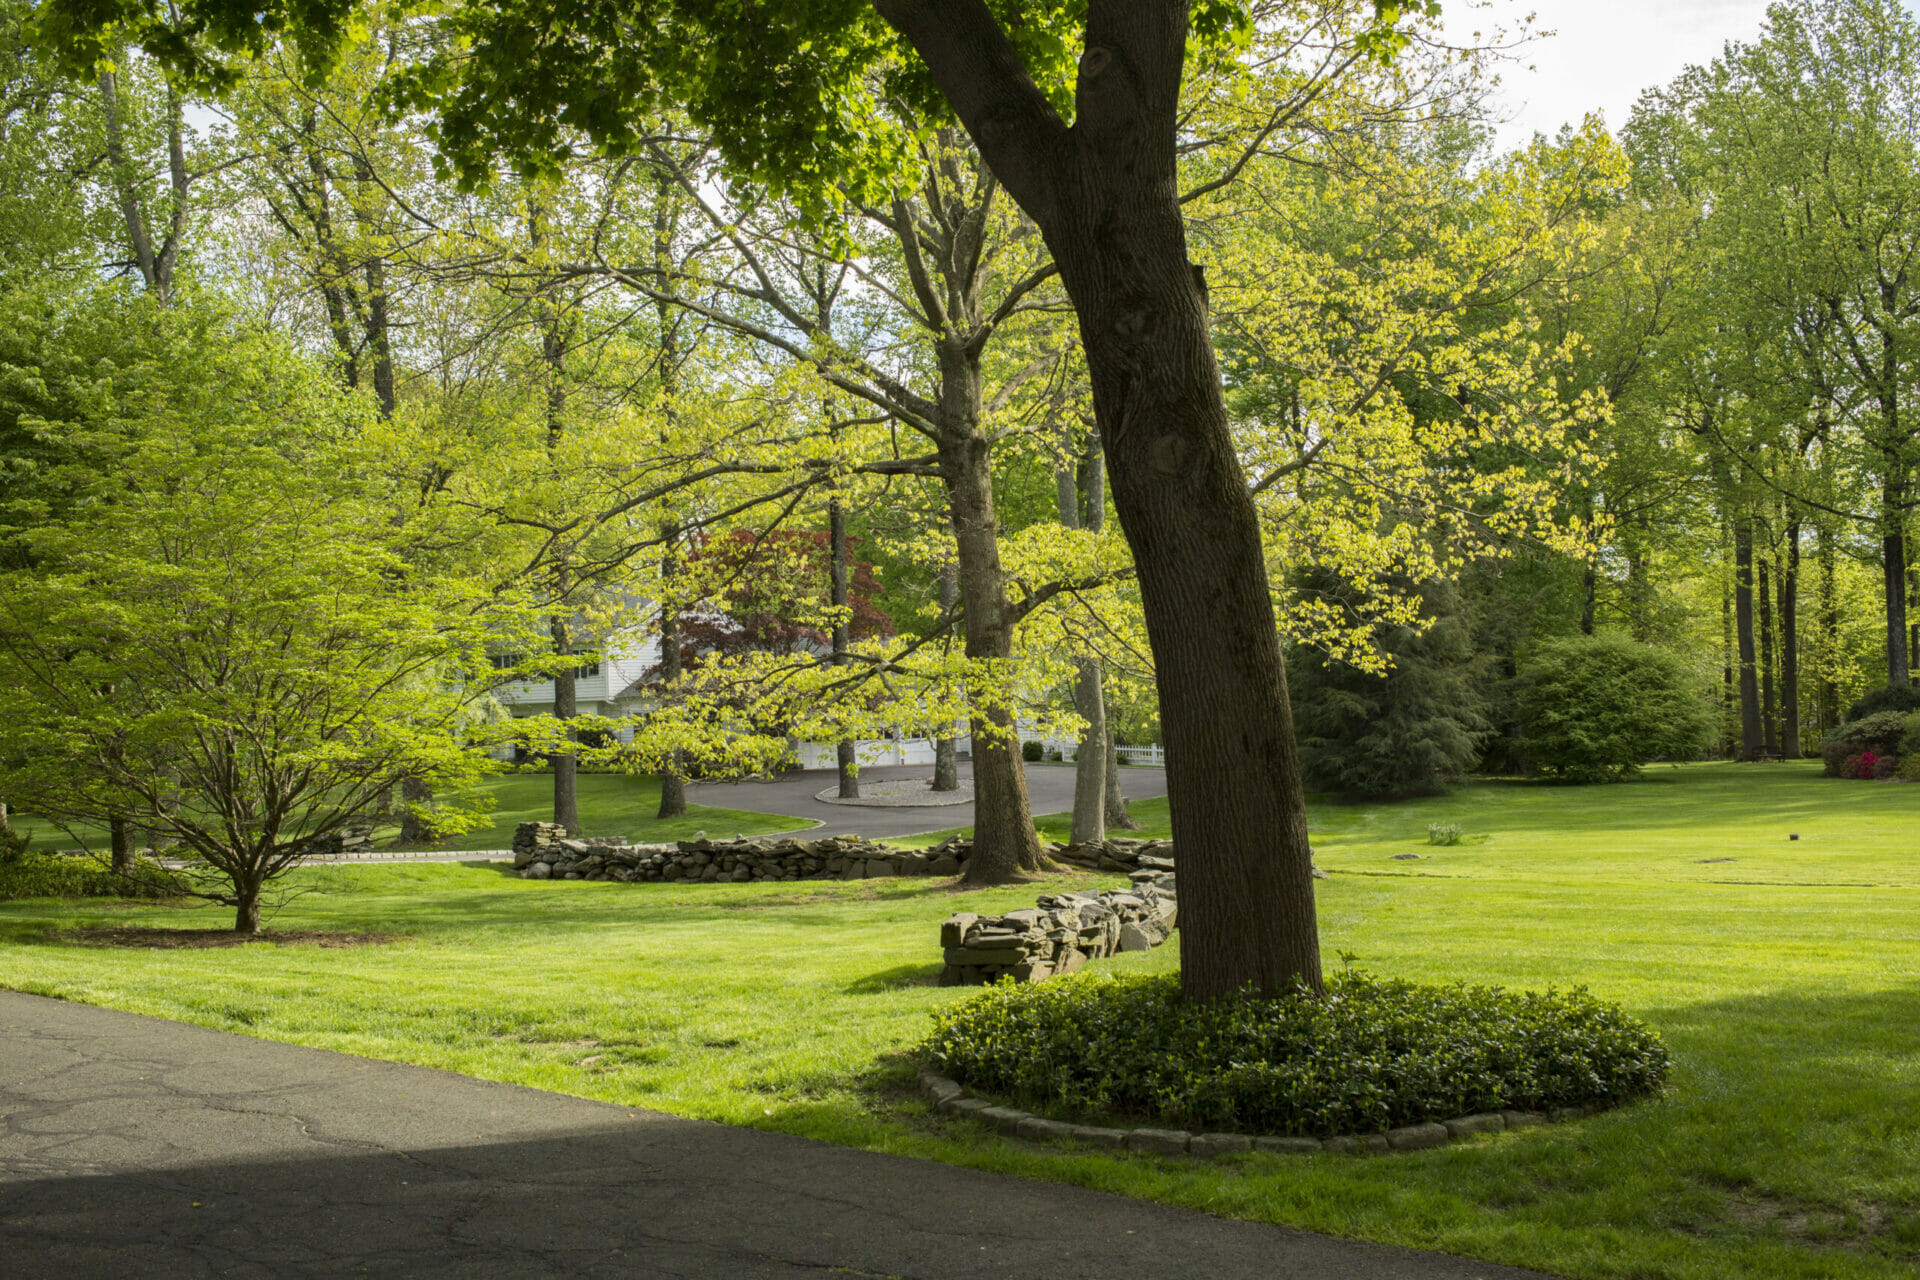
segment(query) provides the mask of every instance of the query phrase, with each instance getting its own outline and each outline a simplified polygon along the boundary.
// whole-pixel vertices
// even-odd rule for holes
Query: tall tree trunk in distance
[[[1910,683],[1906,605],[1907,581],[1905,520],[1906,477],[1896,468],[1883,487],[1882,539],[1888,684],[1897,687],[1907,687]]]
[[[135,866],[135,839],[133,825],[125,818],[116,816],[109,819],[111,870],[120,875],[131,874]]]
[[[1741,514],[1734,522],[1735,567],[1734,610],[1738,650],[1738,687],[1741,731],[1740,758],[1747,761],[1756,759],[1762,748],[1762,731],[1755,651],[1753,530],[1750,517]]]
[[[1761,555],[1756,570],[1756,588],[1759,611],[1760,665],[1762,692],[1762,750],[1769,755],[1779,755],[1776,732],[1777,712],[1775,681],[1775,654],[1772,594],[1767,556]]]
[[[1801,725],[1798,616],[1801,524],[1796,516],[1788,521],[1786,529],[1785,559],[1779,582],[1779,605],[1781,648],[1781,704],[1782,708],[1781,753],[1787,760],[1798,759],[1803,755]]]
[[[1076,752],[1074,793],[1070,842],[1077,845],[1102,842],[1105,838],[1105,815],[1106,733],[1102,671],[1098,658],[1084,655],[1074,658],[1076,673],[1073,694],[1075,712],[1085,721]],[[1064,462],[1056,465],[1056,504],[1061,525],[1070,530],[1086,527],[1084,491],[1088,478],[1085,466],[1077,468]]]
[[[829,501],[831,602],[836,610],[836,618],[832,631],[832,663],[843,668],[849,660],[850,632],[848,577],[848,551],[844,508],[837,497]],[[843,799],[857,799],[861,797],[855,741],[842,738],[836,745],[838,796]]]
[[[567,618],[556,614],[549,620],[554,654],[563,660],[553,675],[554,694],[553,715],[562,723],[568,742],[575,740],[575,731],[570,727],[577,714],[577,667],[564,660],[571,657],[573,650]],[[575,836],[581,834],[578,801],[578,757],[573,751],[563,750],[553,754],[553,823]]]
[[[1647,525],[1644,516],[1636,519],[1626,532],[1627,581],[1626,586],[1629,632],[1632,638],[1641,643],[1650,643],[1653,636],[1653,589],[1650,576],[1646,546]]]
[[[1590,558],[1584,567],[1582,579],[1582,604],[1579,620],[1579,627],[1582,635],[1593,636],[1595,627],[1597,592],[1597,571],[1594,563]]]
[[[670,597],[677,572],[677,558],[674,552],[674,533],[670,531],[666,544],[668,551],[663,555],[661,569],[663,588],[660,606],[661,658],[661,684],[670,688],[678,683],[683,673],[683,653],[679,614]],[[660,779],[660,802],[656,817],[665,818],[684,816],[687,804],[684,777],[684,767],[677,749],[664,764]]]
[[[936,739],[934,746],[935,760],[931,791],[950,793],[959,790],[957,742],[953,734],[949,733]],[[941,571],[938,581],[938,599],[943,616],[949,616],[958,602],[957,566],[950,562]]]
[[[1013,637],[999,555],[987,438],[976,429],[963,436],[952,430],[941,442],[940,451],[957,551],[959,587],[963,610],[966,654],[970,659],[1010,659]],[[1001,884],[1045,866],[1032,816],[1012,709],[1002,701],[995,699],[973,710],[974,845],[967,862],[966,881],[970,884]],[[967,397],[966,384],[978,374],[943,345],[943,399]],[[978,405],[977,390],[969,403]]]
[[[1120,769],[1112,715],[1106,715],[1105,751],[1107,763],[1105,774],[1105,822],[1110,829],[1138,830],[1141,824],[1130,813],[1120,782]]]
[[[1822,736],[1839,724],[1841,712],[1836,674],[1840,639],[1840,628],[1836,576],[1836,556],[1832,531],[1823,525],[1819,530],[1817,558],[1819,563],[1819,606],[1822,660],[1821,707],[1818,729]]]
[[[1732,593],[1730,584],[1723,583],[1721,606],[1722,624],[1721,755],[1728,759],[1737,758],[1737,745],[1733,728],[1738,718],[1738,704],[1735,681],[1736,661],[1732,612]]]

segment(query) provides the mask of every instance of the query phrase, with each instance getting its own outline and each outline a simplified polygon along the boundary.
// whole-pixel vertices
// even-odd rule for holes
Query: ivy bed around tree
[[[1381,1150],[1439,1145],[1457,1136],[1585,1114],[1658,1092],[1670,1070],[1668,1053],[1655,1031],[1584,990],[1525,992],[1461,984],[1433,986],[1348,973],[1329,981],[1324,999],[1301,993],[1265,998],[1250,995],[1200,1004],[1181,998],[1176,977],[1082,974],[1032,986],[1003,983],[936,1015],[936,1031],[920,1048],[929,1067],[921,1086],[944,1111],[969,1113],[1023,1137],[1063,1137],[1153,1151],[1213,1154],[1236,1150]],[[1029,1106],[1062,1115],[1109,1118],[1106,1125],[1074,1124],[1017,1109]],[[1119,1117],[1162,1128],[1110,1128]],[[1018,1106],[996,1106],[968,1091],[1009,1099]]]

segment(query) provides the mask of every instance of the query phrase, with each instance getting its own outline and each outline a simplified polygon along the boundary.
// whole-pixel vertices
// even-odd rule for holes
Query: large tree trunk
[[[1753,532],[1750,518],[1743,515],[1735,520],[1733,528],[1735,556],[1734,609],[1738,654],[1738,691],[1741,733],[1740,758],[1747,761],[1756,759],[1762,748],[1762,729],[1755,652]]]
[[[1786,532],[1785,562],[1780,577],[1780,601],[1782,734],[1781,753],[1786,759],[1799,759],[1802,754],[1799,662],[1798,603],[1801,525],[1797,518],[1788,522]]]
[[[561,723],[568,741],[574,741],[574,730],[570,727],[577,714],[577,667],[563,660],[570,658],[573,652],[569,628],[564,617],[555,615],[550,623],[554,654],[564,661],[555,671],[553,678],[554,691],[553,714]],[[578,804],[577,754],[564,750],[552,754],[553,780],[553,823],[563,828],[571,835],[581,834]]]
[[[260,904],[261,886],[257,883],[235,880],[236,899],[236,917],[234,929],[236,933],[250,936],[258,934],[260,927]]]
[[[844,509],[837,498],[829,502],[831,602],[837,613],[832,631],[833,661],[834,666],[845,666],[849,660],[850,636],[850,619],[846,611],[849,605],[847,540]],[[857,799],[861,796],[855,742],[850,739],[842,739],[836,745],[838,796],[843,799]]]
[[[984,4],[876,0],[878,9],[916,46],[997,176],[1040,227],[1077,311],[1116,508],[1134,553],[1161,698],[1175,840],[1181,852],[1182,990],[1194,998],[1322,985],[1311,863],[1293,730],[1257,518],[1228,426],[1201,271],[1188,260],[1175,171],[1175,148],[1189,0],[1090,0],[1072,127],[1065,126],[1028,77],[1005,33]]]

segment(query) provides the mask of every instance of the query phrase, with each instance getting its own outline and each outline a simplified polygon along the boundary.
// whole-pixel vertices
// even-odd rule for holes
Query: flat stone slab
[[[1216,1217],[1068,1186],[848,1148],[228,1034],[125,1013],[0,990],[0,1271],[10,1280],[360,1275],[429,1280],[642,1276],[812,1280],[824,1274],[902,1275],[924,1280],[1312,1277],[1316,1280],[1547,1280],[1533,1272]]]

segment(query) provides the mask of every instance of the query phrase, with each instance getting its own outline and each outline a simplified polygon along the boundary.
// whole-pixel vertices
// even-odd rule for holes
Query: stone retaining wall
[[[786,837],[715,840],[705,837],[672,843],[628,845],[621,837],[566,838],[562,829],[548,823],[526,823],[517,828],[514,844],[514,865],[524,879],[575,879],[631,882],[718,881],[737,882],[814,879],[853,879],[906,875],[952,875],[964,865],[950,854],[936,857],[933,851],[904,851],[851,835],[808,840]]]
[[[1036,982],[1081,968],[1089,961],[1119,952],[1147,950],[1164,942],[1177,925],[1177,896],[1171,861],[1149,857],[1131,875],[1132,884],[1127,890],[1042,895],[1035,906],[991,918],[963,912],[950,917],[940,928],[945,961],[940,985],[978,985],[1009,976],[1020,982]]]

